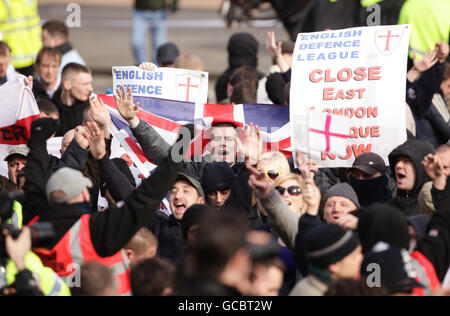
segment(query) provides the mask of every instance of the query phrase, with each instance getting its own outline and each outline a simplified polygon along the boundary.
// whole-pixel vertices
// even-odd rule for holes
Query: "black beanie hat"
[[[195,225],[199,224],[203,217],[210,212],[217,212],[215,209],[210,206],[203,204],[196,204],[187,209],[183,216],[183,217],[181,221],[181,227],[183,236],[187,241],[187,235],[189,228],[190,228]]]
[[[206,164],[203,169],[203,173],[201,179],[201,184],[206,195],[213,192],[222,191],[226,190],[231,189],[236,177],[234,172],[228,164],[224,162],[219,162],[215,163]]]
[[[379,242],[384,242],[402,249],[409,249],[410,236],[408,230],[408,225],[406,220],[401,212],[395,208],[384,204],[376,204],[364,209],[363,209],[359,218],[358,233],[364,253],[369,251]]]
[[[354,234],[350,231],[348,231],[337,225],[333,224],[321,224],[311,229],[305,236],[306,251],[306,255],[310,263],[316,267],[326,269],[332,264],[339,262],[353,252],[360,244]]]
[[[381,285],[387,289],[390,294],[399,293],[411,293],[416,288],[424,288],[421,284],[416,281],[417,275],[413,268],[412,260],[407,250],[403,249],[380,242],[375,245],[366,255],[361,266],[361,276],[368,278],[373,271],[370,265],[377,264],[380,270]]]

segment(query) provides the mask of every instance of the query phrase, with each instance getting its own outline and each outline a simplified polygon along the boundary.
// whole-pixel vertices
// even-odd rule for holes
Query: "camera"
[[[0,217],[1,221],[0,226],[0,258],[4,258],[8,256],[6,252],[4,231],[7,231],[8,235],[11,235],[13,239],[17,239],[21,233],[21,230],[16,228],[12,225],[7,223],[7,220],[13,216],[14,212],[13,207],[14,199],[6,193],[0,193]],[[47,247],[51,245],[55,237],[54,226],[50,223],[43,222],[39,222],[29,227],[31,234],[32,247]]]

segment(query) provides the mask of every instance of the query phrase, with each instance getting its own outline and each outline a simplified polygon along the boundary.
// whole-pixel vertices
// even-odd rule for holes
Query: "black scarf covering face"
[[[389,181],[388,176],[384,175],[377,178],[368,180],[359,180],[351,176],[350,175],[349,183],[355,191],[358,197],[360,203],[362,207],[370,206],[375,203],[385,203],[389,202],[392,198],[392,193],[389,187]]]

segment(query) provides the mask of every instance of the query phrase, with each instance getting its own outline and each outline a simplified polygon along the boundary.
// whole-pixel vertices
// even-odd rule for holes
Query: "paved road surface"
[[[111,67],[122,65],[133,65],[134,61],[130,47],[130,30],[132,11],[131,6],[120,7],[114,6],[89,6],[81,4],[81,27],[70,29],[70,40],[93,70],[94,74],[94,87],[97,93],[102,93],[107,88],[112,86]],[[216,10],[206,10],[197,8],[193,10],[184,9],[175,14],[171,14],[169,18],[169,41],[176,42],[182,53],[188,53],[199,56],[206,63],[206,68],[210,73],[210,87],[209,102],[215,102],[214,81],[220,73],[228,67],[226,47],[229,38],[234,32],[243,31],[252,33],[260,42],[259,69],[266,73],[272,61],[265,49],[265,33],[270,30],[275,30],[281,41],[287,39],[287,35],[282,27],[277,23],[269,22],[268,27],[261,27],[245,26],[232,30],[225,28]],[[39,11],[43,20],[50,19],[56,19],[65,20],[67,16],[66,5],[42,4],[50,0],[39,1],[40,5]],[[89,2],[94,0],[83,0]],[[147,49],[150,50],[150,43]]]

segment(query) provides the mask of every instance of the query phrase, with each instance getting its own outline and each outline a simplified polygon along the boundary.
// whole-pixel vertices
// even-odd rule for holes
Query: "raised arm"
[[[254,168],[249,166],[247,167],[251,174],[249,181],[249,186],[256,191],[257,195],[262,206],[266,211],[268,215],[269,221],[274,227],[283,241],[290,249],[294,249],[295,239],[298,229],[298,222],[300,217],[289,209],[287,205],[283,201],[280,196],[271,185],[264,173],[259,172]]]
[[[24,205],[23,206],[24,224],[28,223],[34,216],[38,214],[40,210],[48,205],[45,188],[49,176],[48,171],[48,166],[49,156],[47,150],[47,140],[56,130],[58,126],[58,121],[49,118],[35,120],[31,126],[31,136],[28,142],[28,147],[31,149],[27,159],[27,164],[25,168],[25,174],[26,182],[24,187],[25,197]]]
[[[100,178],[103,184],[105,183],[115,201],[117,202],[125,200],[130,195],[133,190],[132,186],[127,178],[108,157],[105,142],[104,133],[96,123],[88,123],[87,130],[90,135],[92,140],[90,146],[90,150],[93,157],[98,162],[100,170]]]
[[[428,66],[433,65],[432,67],[422,73],[419,79],[412,84],[411,88],[416,93],[412,96],[408,92],[407,97],[407,101],[415,115],[421,117],[425,115],[431,105],[434,94],[439,92],[445,70],[445,60],[448,55],[448,44],[444,43],[438,43],[433,54],[430,58],[434,56],[434,60],[430,62]]]
[[[144,121],[140,120],[137,116],[138,115],[140,102],[134,103],[131,88],[128,88],[128,94],[123,86],[122,89],[117,89],[115,97],[117,107],[120,114],[128,123],[134,135],[138,141],[147,158],[156,164],[158,164],[165,158],[169,156],[171,147],[158,133],[154,128]]]
[[[232,187],[230,196],[224,205],[224,209],[237,211],[246,214],[249,219],[255,219],[255,214],[251,214],[252,210],[252,202],[253,190],[248,184],[251,174],[249,170],[243,166],[238,172]],[[235,139],[239,149],[243,154],[246,161],[246,165],[256,166],[262,151],[263,144],[262,137],[259,126],[251,124],[245,128],[244,141],[243,143],[236,135]]]
[[[91,216],[90,221],[90,227],[92,242],[97,252],[100,256],[105,257],[113,255],[126,245],[140,228],[147,224],[155,213],[163,199],[167,194],[175,180],[180,169],[180,165],[176,163],[169,157],[161,161],[155,172],[136,190],[126,199],[122,207],[113,207],[101,213],[97,213]],[[188,139],[183,141],[189,141]]]

